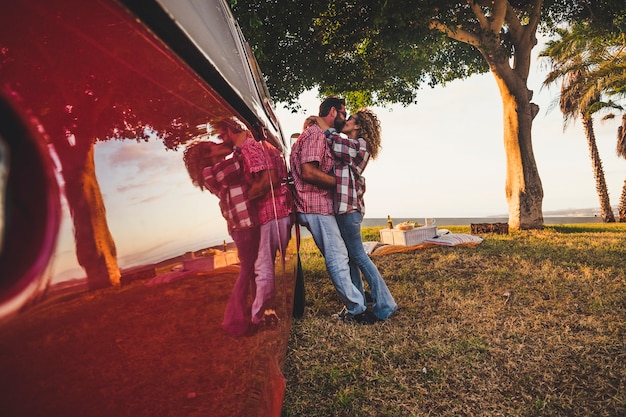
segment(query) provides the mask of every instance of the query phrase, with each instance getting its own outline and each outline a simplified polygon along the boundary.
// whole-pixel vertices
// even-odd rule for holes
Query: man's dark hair
[[[336,108],[338,112],[341,111],[343,106],[345,106],[345,99],[339,97],[333,96],[329,96],[320,104],[319,111],[319,117],[323,117],[327,116],[332,108]]]

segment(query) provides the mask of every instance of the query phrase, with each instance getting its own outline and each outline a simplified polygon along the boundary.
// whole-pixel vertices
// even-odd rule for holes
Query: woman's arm
[[[330,127],[321,116],[309,116],[305,121],[304,123],[303,130],[314,124],[316,124],[324,131],[330,128]]]

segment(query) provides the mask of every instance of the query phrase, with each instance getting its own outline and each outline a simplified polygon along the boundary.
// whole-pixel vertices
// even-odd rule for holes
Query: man
[[[366,324],[371,324],[378,321],[372,312],[366,309],[364,295],[351,279],[348,252],[339,230],[334,213],[333,203],[336,180],[332,173],[334,169],[334,159],[327,142],[324,132],[318,125],[314,124],[305,128],[292,147],[290,161],[295,189],[297,221],[309,230],[317,246],[325,259],[326,266],[336,290],[349,314],[339,316],[345,320]],[[320,104],[319,115],[329,126],[333,126],[337,131],[341,131],[346,121],[345,100],[337,97],[328,97]]]

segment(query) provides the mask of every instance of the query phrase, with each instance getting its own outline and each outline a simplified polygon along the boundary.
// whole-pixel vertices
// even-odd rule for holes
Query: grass
[[[341,308],[319,253],[310,239],[304,241],[302,248],[307,296],[306,316],[293,322],[285,370],[287,389],[282,416],[617,416],[626,414],[626,278],[624,264],[626,257],[626,225],[619,224],[547,226],[543,231],[513,232],[507,235],[488,235],[476,248],[440,247],[372,257],[401,309],[388,321],[371,326],[358,326],[332,322],[329,316]],[[364,240],[377,240],[378,228],[363,229]],[[446,227],[456,233],[469,233],[469,226]]]
[[[307,306],[303,319],[282,321],[278,329],[256,333],[253,337],[233,338],[220,331],[221,316],[238,270],[229,268],[189,277],[169,284],[150,287],[139,281],[126,286],[44,301],[15,320],[0,326],[0,415],[8,417],[43,416],[233,416],[267,416],[259,410],[275,407],[283,384],[278,369],[282,369],[287,381],[282,417],[415,416],[626,416],[626,225],[622,224],[550,225],[543,230],[487,236],[477,247],[438,247],[372,257],[401,309],[386,322],[368,326],[333,322],[329,317],[341,307],[321,257],[310,238],[302,241]],[[379,228],[364,229],[364,240],[377,240]],[[469,226],[450,226],[452,232],[469,233]],[[288,306],[281,306],[280,316],[289,318]],[[281,281],[277,288],[289,287]]]

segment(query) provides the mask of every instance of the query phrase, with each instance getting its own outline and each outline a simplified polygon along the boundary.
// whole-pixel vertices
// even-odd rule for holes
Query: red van
[[[0,14],[0,414],[5,417],[46,416],[280,416],[285,385],[282,373],[293,311],[298,242],[290,220],[291,206],[287,183],[286,144],[257,64],[224,0],[23,0],[5,3]],[[265,181],[261,193],[252,197],[252,181]],[[279,230],[283,240],[276,246],[267,236]],[[272,254],[269,270],[256,253]],[[230,331],[227,324],[236,319],[242,331]],[[232,138],[245,136],[245,145]],[[242,203],[249,218],[242,219]]]

